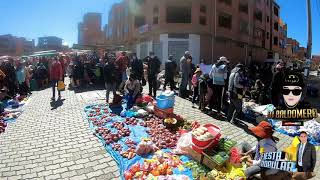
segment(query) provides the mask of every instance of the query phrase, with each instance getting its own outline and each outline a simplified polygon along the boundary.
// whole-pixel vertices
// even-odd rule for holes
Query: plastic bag
[[[172,151],[176,154],[187,154],[187,150],[190,146],[191,148],[192,142],[192,136],[191,132],[187,133],[186,133],[182,135],[179,139],[177,143],[177,145],[175,149]]]
[[[65,83],[64,85],[63,81],[59,81],[58,84],[57,90],[58,89],[60,91],[64,91],[65,89]]]

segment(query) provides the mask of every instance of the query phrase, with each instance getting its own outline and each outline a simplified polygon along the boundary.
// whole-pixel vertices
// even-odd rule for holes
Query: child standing
[[[199,83],[200,77],[202,73],[200,69],[201,68],[197,68],[192,78],[193,92],[192,107],[194,107],[194,102],[195,104],[197,97],[198,99],[199,93]]]

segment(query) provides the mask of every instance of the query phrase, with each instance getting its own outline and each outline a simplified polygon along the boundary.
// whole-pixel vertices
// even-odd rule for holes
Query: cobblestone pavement
[[[38,92],[34,92],[29,103],[26,107],[22,115],[18,118],[16,123],[10,124],[5,133],[0,135],[0,179],[73,179],[77,180],[86,179],[119,179],[119,173],[117,165],[110,155],[106,153],[102,145],[92,134],[89,130],[87,121],[82,116],[84,104],[79,101],[73,91],[66,91],[62,93],[62,102],[54,104],[50,103],[51,89],[47,89]]]
[[[83,179],[119,179],[119,172],[116,163],[104,149],[101,143],[93,136],[88,127],[88,123],[83,116],[83,106],[93,103],[104,103],[105,91],[101,90],[95,90],[83,92],[76,92],[67,90],[62,93],[62,102],[50,105],[51,89],[47,89],[42,91],[36,92],[32,95],[30,103],[26,106],[25,111],[18,119],[16,123],[10,124],[5,133],[0,136],[0,179],[74,179],[78,180]],[[175,112],[183,116],[189,120],[198,120],[202,124],[210,122],[222,128],[223,135],[238,141],[238,143],[247,142],[254,144],[256,141],[254,137],[246,133],[246,126],[253,126],[246,122],[240,127],[234,126],[227,122],[218,120],[211,117],[192,107],[191,102],[177,97],[176,99]],[[281,138],[277,148],[282,149],[291,143],[292,138],[282,134],[276,133],[276,137]],[[320,153],[317,152],[318,161],[316,171],[319,178],[319,161]]]

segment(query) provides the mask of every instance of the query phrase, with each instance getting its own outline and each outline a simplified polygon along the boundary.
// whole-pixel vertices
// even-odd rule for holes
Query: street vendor
[[[272,169],[268,169],[260,167],[260,165],[262,153],[271,152],[276,152],[277,150],[276,142],[272,135],[273,135],[274,132],[271,124],[265,121],[261,121],[256,127],[249,128],[251,132],[255,135],[258,140],[258,144],[253,147],[248,143],[244,142],[241,146],[242,154],[243,157],[248,157],[248,158],[242,158],[243,161],[247,161],[250,165],[251,166],[247,168],[245,172],[246,178],[249,179],[254,175],[263,172],[267,175],[271,175],[275,174],[279,171],[278,170]],[[254,159],[249,158],[250,157],[254,157]]]
[[[127,102],[127,109],[130,109],[134,104],[137,98],[140,93],[140,83],[136,75],[132,73],[127,81],[126,81],[124,89],[125,91]]]

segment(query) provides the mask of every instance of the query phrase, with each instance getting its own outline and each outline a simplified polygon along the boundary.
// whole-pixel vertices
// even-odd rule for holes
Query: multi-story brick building
[[[225,56],[235,63],[240,61],[248,63],[255,61],[262,61],[268,57],[274,58],[274,52],[280,53],[279,42],[279,35],[280,7],[272,0],[204,0],[200,1],[186,0],[163,0],[159,1],[149,0],[123,0],[122,2],[114,5],[109,13],[109,17],[107,37],[108,42],[113,45],[124,46],[128,49],[136,52],[140,58],[146,57],[149,51],[153,51],[164,61],[170,53],[178,60],[186,50],[190,51],[196,64],[203,58],[208,62],[213,62],[220,56]]]
[[[83,18],[83,22],[79,23],[78,26],[78,44],[81,45],[95,45],[104,43],[104,34],[102,30],[101,29],[101,14],[99,13],[86,13]]]
[[[4,55],[17,56],[31,54],[33,51],[35,47],[35,43],[34,40],[30,41],[22,37],[16,37],[9,34],[7,35],[1,35],[0,38],[0,56]]]
[[[63,47],[62,44],[62,39],[58,37],[54,36],[47,36],[45,37],[39,37],[38,40],[38,46],[37,46],[39,50],[54,50],[61,51]]]

